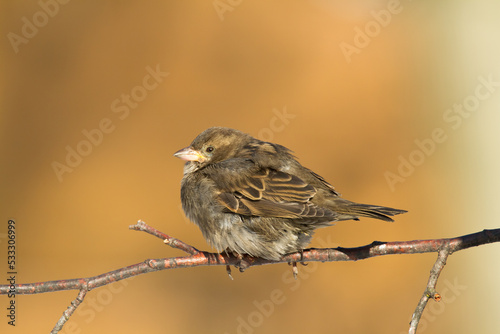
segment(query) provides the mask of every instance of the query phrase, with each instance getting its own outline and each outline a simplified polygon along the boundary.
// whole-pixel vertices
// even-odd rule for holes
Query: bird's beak
[[[195,150],[191,147],[187,147],[177,151],[174,155],[174,156],[186,161],[191,161],[204,162],[206,159],[199,151]]]

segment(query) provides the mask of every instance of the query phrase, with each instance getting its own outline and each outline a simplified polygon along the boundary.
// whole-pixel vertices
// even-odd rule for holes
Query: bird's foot
[[[250,267],[253,261],[253,258],[247,255],[247,256],[233,252],[228,249],[227,249],[223,252],[229,257],[234,257],[238,260],[234,266],[234,267],[239,269],[240,272],[244,272],[246,269]],[[233,280],[233,278],[231,270],[230,265],[226,265],[226,271],[230,279]]]
[[[308,264],[309,263],[303,262],[302,263],[303,259],[304,251],[303,249],[300,250],[301,258],[301,262],[300,262],[303,266],[307,266]]]
[[[298,276],[298,273],[297,262],[288,262],[288,264],[292,266],[292,271],[294,279],[296,280]],[[302,262],[303,258],[303,250],[298,251],[300,252],[301,256],[301,260],[300,264],[307,267],[308,263]]]
[[[251,262],[252,257],[247,256],[247,258],[240,254],[237,254],[238,261],[235,267],[239,269],[240,272],[244,272],[245,270],[251,266]]]

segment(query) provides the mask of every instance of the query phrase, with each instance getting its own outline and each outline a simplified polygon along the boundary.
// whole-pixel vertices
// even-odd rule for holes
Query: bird
[[[358,220],[362,216],[392,222],[391,217],[408,211],[381,206],[355,203],[342,198],[335,188],[322,177],[299,163],[292,151],[281,145],[257,139],[241,131],[225,127],[211,127],[199,134],[190,145],[176,152],[174,156],[186,161],[181,182],[181,197],[182,207],[187,217],[199,227],[206,241],[219,252],[225,251],[241,257],[245,255],[275,261],[280,260],[284,255],[302,251],[309,245],[315,229],[330,226],[335,222],[347,220]]]

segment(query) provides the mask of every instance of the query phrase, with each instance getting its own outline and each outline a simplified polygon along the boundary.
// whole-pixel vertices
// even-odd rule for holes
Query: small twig
[[[428,282],[425,290],[417,306],[413,315],[410,323],[409,334],[415,334],[420,320],[428,301],[431,298],[438,302],[441,300],[441,296],[436,290],[437,281],[441,272],[446,264],[446,261],[451,252],[446,248],[443,249],[438,252],[438,257],[431,270]]]
[[[129,229],[133,230],[146,232],[163,240],[165,244],[169,245],[173,248],[179,249],[191,255],[201,252],[192,246],[185,243],[178,239],[172,237],[148,225],[140,219],[135,225],[129,225]]]
[[[63,312],[63,314],[59,320],[56,324],[51,332],[51,334],[55,334],[59,332],[63,327],[65,323],[66,323],[77,308],[83,301],[88,291],[86,288],[82,288],[75,299],[75,300],[72,301],[70,306]]]

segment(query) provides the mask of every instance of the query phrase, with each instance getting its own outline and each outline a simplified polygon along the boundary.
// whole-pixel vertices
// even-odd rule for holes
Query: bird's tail
[[[386,207],[374,205],[362,204],[357,203],[349,201],[344,199],[338,198],[335,202],[336,206],[332,209],[339,214],[339,220],[348,220],[352,219],[357,221],[359,217],[367,217],[391,222],[395,221],[388,216],[393,216],[407,212],[406,210],[402,210]]]

